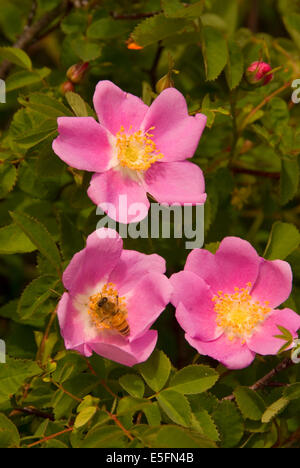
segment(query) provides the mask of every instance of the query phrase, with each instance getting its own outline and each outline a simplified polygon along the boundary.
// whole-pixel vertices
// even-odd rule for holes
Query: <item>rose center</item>
[[[232,340],[239,337],[243,342],[251,336],[257,326],[264,321],[266,317],[272,310],[268,305],[270,304],[266,301],[262,303],[253,299],[249,292],[252,288],[252,284],[248,283],[246,288],[235,288],[233,294],[227,294],[220,291],[213,297],[214,307],[217,315],[216,322],[219,327],[223,329],[228,338]]]
[[[127,313],[126,305],[124,297],[119,297],[117,289],[113,283],[108,283],[103,286],[101,291],[89,298],[88,313],[90,316],[91,321],[99,330],[106,329],[113,329],[121,333],[127,323],[126,321]]]
[[[121,166],[130,168],[130,169],[138,171],[144,171],[150,168],[151,165],[158,160],[163,158],[164,156],[157,148],[153,140],[153,134],[149,133],[155,127],[151,127],[147,132],[143,132],[140,130],[134,133],[128,135],[125,131],[123,125],[117,135],[117,149],[119,162]]]

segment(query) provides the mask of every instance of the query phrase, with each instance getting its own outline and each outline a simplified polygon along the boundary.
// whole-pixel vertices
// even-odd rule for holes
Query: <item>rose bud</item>
[[[255,61],[247,68],[245,76],[246,76],[246,79],[249,84],[255,84],[259,86],[263,86],[269,83],[273,78],[273,74],[271,73],[272,69],[270,65],[264,62],[260,61]]]
[[[80,83],[84,77],[85,73],[89,66],[89,62],[83,62],[74,65],[69,68],[66,75],[69,80],[76,84]]]
[[[75,90],[73,83],[69,81],[67,81],[60,85],[60,91],[62,94],[66,94],[68,92],[74,92]]]

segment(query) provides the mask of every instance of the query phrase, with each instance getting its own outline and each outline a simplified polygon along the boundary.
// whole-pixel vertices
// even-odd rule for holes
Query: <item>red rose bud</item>
[[[255,61],[257,62],[254,62],[247,68],[246,73],[246,80],[247,80],[249,84],[255,84],[261,86],[263,86],[269,83],[273,78],[273,74],[271,73],[272,69],[270,65],[264,62],[259,61]]]
[[[69,81],[65,81],[60,87],[60,90],[62,94],[66,94],[68,92],[74,92],[75,90],[73,83]]]
[[[85,73],[89,66],[89,62],[84,62],[73,65],[69,68],[66,75],[69,80],[76,84],[80,83],[84,77]]]

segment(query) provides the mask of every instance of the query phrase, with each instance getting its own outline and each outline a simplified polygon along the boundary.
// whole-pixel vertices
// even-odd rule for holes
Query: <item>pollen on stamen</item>
[[[155,129],[155,127],[150,127],[145,133],[141,130],[130,134],[126,133],[123,125],[117,135],[117,142],[118,158],[121,166],[137,171],[145,171],[150,168],[152,164],[164,157],[164,156],[157,148],[155,143],[152,139],[154,135],[149,132]],[[129,132],[132,128],[130,126]]]
[[[257,326],[264,321],[266,317],[271,311],[271,309],[266,301],[262,303],[253,300],[250,294],[252,287],[252,283],[247,283],[246,288],[234,288],[234,293],[230,294],[219,291],[217,293],[212,299],[217,316],[216,321],[217,325],[222,328],[230,341],[239,338],[242,343],[252,334]]]

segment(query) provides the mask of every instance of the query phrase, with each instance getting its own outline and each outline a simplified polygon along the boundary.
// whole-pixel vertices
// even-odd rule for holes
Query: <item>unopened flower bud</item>
[[[66,94],[68,92],[74,92],[75,90],[73,83],[69,81],[65,81],[60,87],[60,90],[62,94]]]
[[[156,91],[158,94],[160,93],[164,90],[171,87],[174,87],[174,82],[171,76],[171,73],[168,73],[165,75],[157,82],[156,87]]]
[[[255,61],[257,62],[254,62],[247,68],[245,76],[248,83],[254,85],[252,84],[259,86],[263,86],[269,83],[273,78],[273,74],[271,73],[272,69],[270,65],[264,62],[260,61]]]
[[[74,65],[69,68],[66,75],[69,80],[74,83],[77,84],[81,82],[84,76],[86,71],[89,66],[89,62],[83,62]]]

